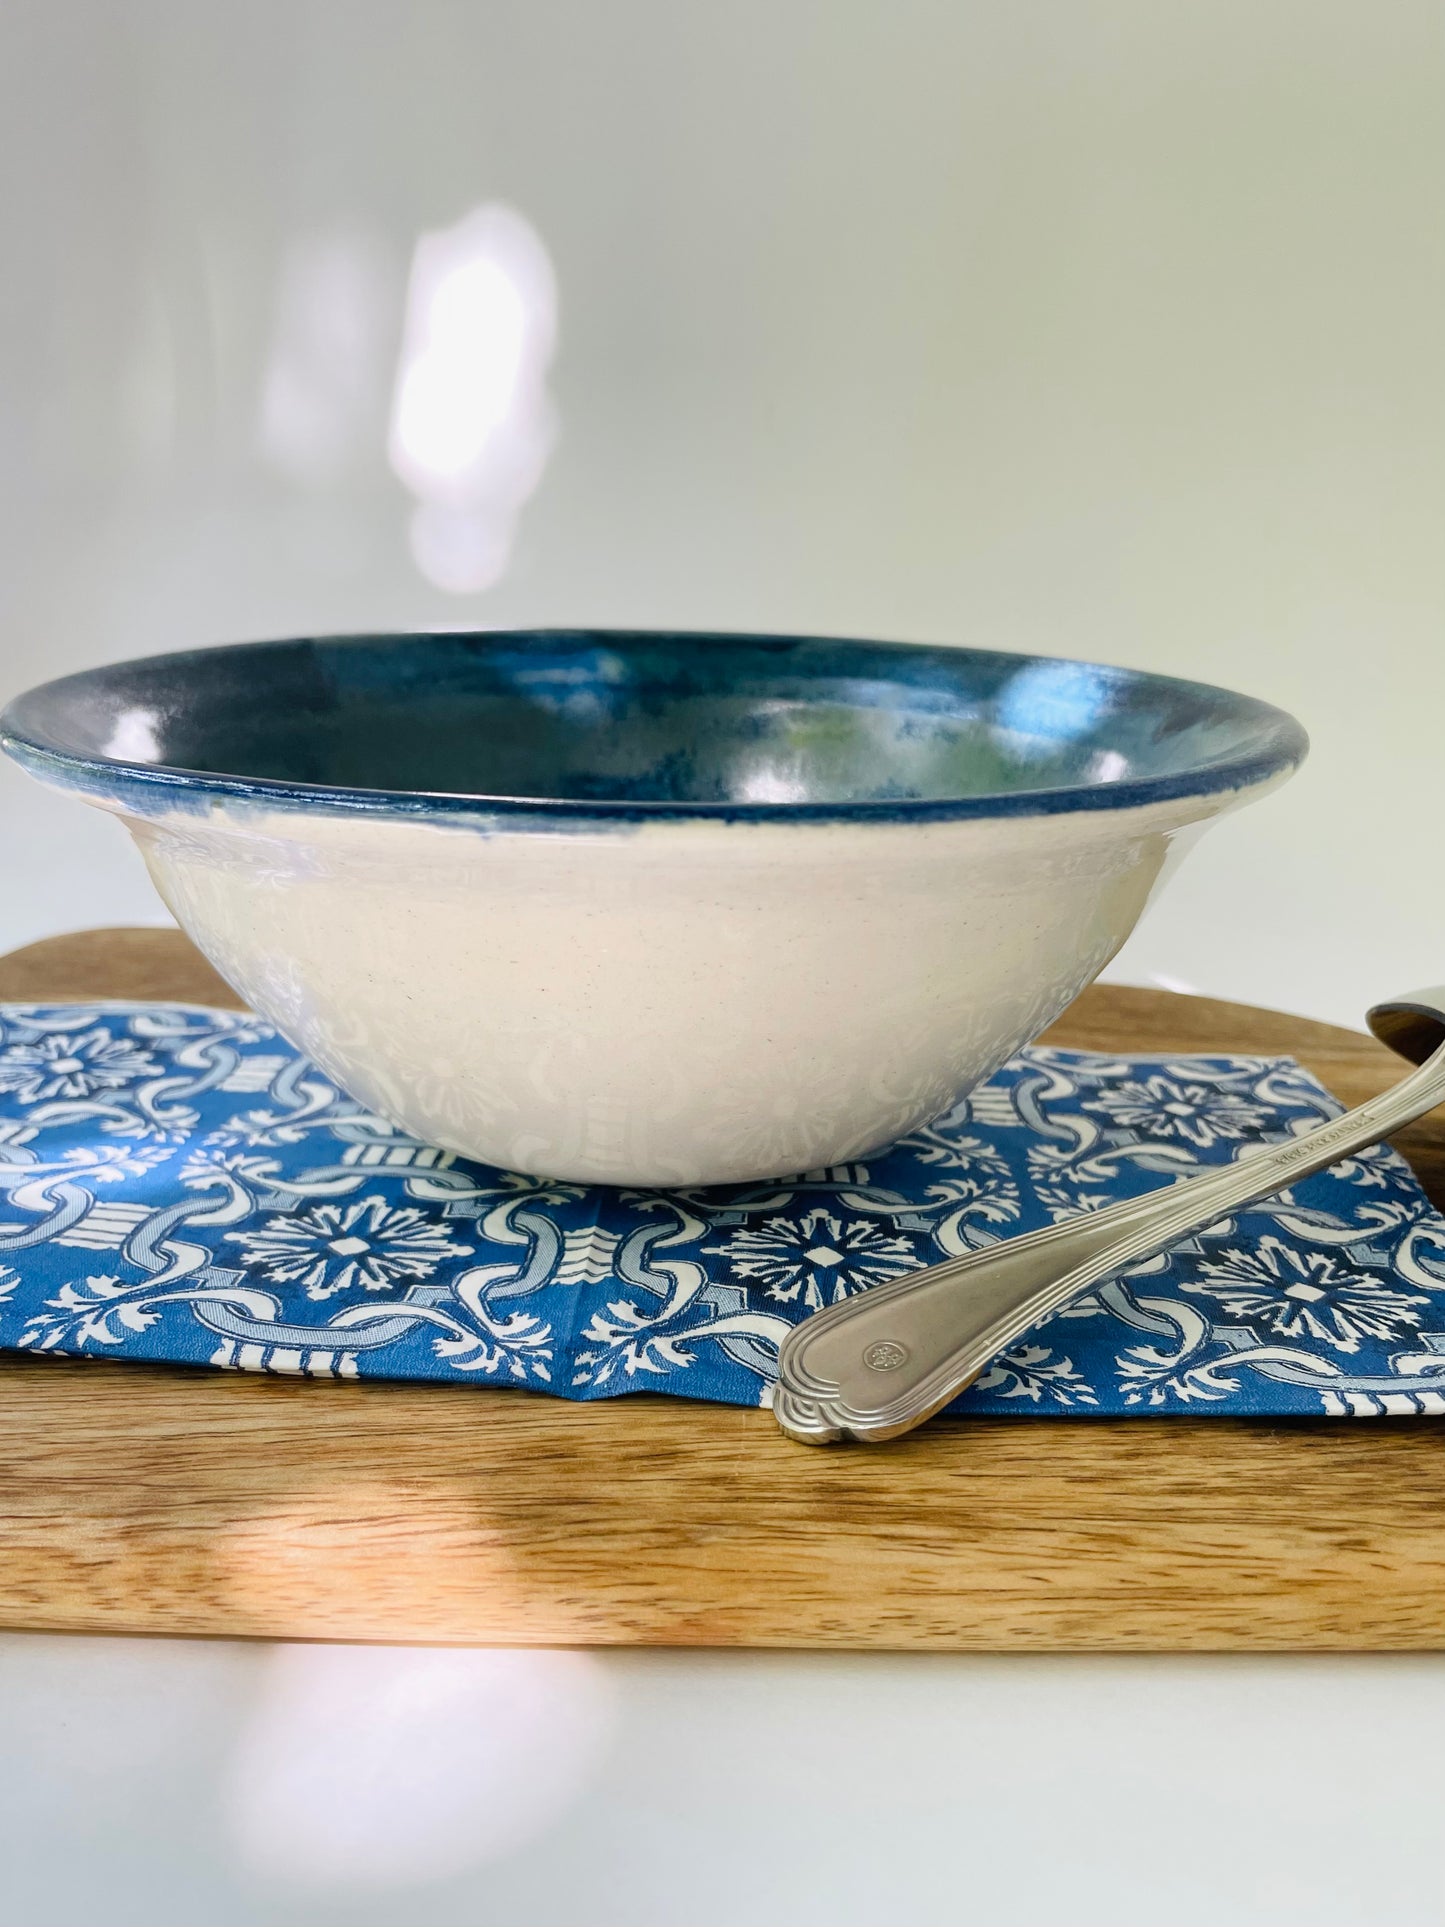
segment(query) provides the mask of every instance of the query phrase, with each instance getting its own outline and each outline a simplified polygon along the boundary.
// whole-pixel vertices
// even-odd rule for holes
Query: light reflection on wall
[[[381,241],[362,230],[343,229],[298,240],[286,255],[278,285],[271,343],[263,375],[260,401],[259,440],[264,454],[276,466],[301,482],[324,486],[337,480],[352,462],[374,456],[376,434],[383,418],[387,363],[395,337],[395,305],[400,276]]]
[[[241,1736],[231,1767],[226,1819],[240,1856],[252,1873],[307,1889],[394,1886],[441,1880],[519,1849],[553,1822],[582,1791],[603,1757],[613,1714],[608,1678],[600,1663],[584,1654],[542,1650],[439,1649],[319,1645],[278,1647],[270,1658],[265,1686]]]
[[[452,228],[421,236],[411,270],[404,338],[394,392],[389,447],[392,468],[416,498],[410,531],[413,558],[430,581],[454,593],[478,592],[500,579],[510,556],[520,509],[538,485],[556,435],[555,413],[546,383],[556,339],[556,285],[550,259],[537,233],[521,215],[502,205],[480,206]]]

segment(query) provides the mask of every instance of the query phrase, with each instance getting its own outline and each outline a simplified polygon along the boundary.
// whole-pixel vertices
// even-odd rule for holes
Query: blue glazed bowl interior
[[[1106,807],[1247,787],[1291,768],[1307,747],[1300,725],[1272,706],[1209,685],[1066,660],[966,648],[733,635],[548,630],[308,639],[195,650],[97,669],[50,683],[16,700],[0,722],[7,748],[43,773],[138,803],[147,790],[233,791],[318,808],[416,808],[551,811],[607,816],[962,816]]]

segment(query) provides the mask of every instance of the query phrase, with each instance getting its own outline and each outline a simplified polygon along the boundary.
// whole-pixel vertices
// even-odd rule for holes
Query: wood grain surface
[[[120,1364],[8,1357],[0,1365],[0,1623],[8,1627],[372,1640],[944,1649],[1399,1649],[1445,1645],[1445,1432],[1432,1420],[1244,1422],[1215,1419],[941,1421],[889,1447],[821,1450],[789,1444],[765,1413],[639,1396],[584,1406],[498,1389],[298,1381]],[[1095,986],[1052,1031],[1051,1041],[1106,1048],[1291,1052],[1351,1103],[1385,1087],[1402,1067],[1367,1037],[1271,1012],[1151,991]],[[0,960],[0,998],[160,997],[234,1004],[228,988],[176,932],[125,929],[53,939]],[[1445,1130],[1427,1122],[1397,1139],[1438,1202],[1445,1201]]]

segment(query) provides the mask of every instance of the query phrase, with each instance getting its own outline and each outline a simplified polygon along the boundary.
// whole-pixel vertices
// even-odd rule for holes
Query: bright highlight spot
[[[1106,710],[1109,690],[1106,676],[1096,667],[1083,663],[1041,661],[1029,664],[1015,674],[1000,694],[998,709],[999,725],[1022,740],[1025,747],[1033,744],[1046,751],[1087,734]]]
[[[422,316],[424,343],[405,371],[397,393],[394,433],[403,462],[432,482],[461,477],[485,458],[489,440],[506,418],[519,381],[527,338],[528,314],[516,282],[495,260],[468,261],[441,274]]]
[[[807,801],[809,794],[807,785],[785,771],[763,765],[746,772],[736,784],[737,794],[741,802],[791,804]]]
[[[137,707],[123,712],[117,719],[104,746],[104,753],[108,756],[134,763],[154,763],[160,760],[161,752],[157,732],[159,717],[155,710],[143,707]]]
[[[1098,752],[1091,763],[1090,773],[1094,780],[1105,783],[1118,781],[1127,774],[1129,766],[1127,758],[1119,751],[1111,749]]]
[[[477,209],[454,227],[420,237],[411,270],[405,333],[394,393],[389,449],[392,466],[418,502],[411,533],[413,558],[429,580],[455,593],[474,592],[496,582],[507,566],[520,509],[539,483],[557,431],[546,378],[556,341],[556,287],[550,259],[534,228],[515,210],[490,204]]]
[[[440,1880],[515,1851],[548,1827],[577,1798],[603,1757],[612,1715],[607,1677],[587,1655],[545,1650],[439,1649],[316,1645],[279,1647],[231,1765],[228,1814],[231,1833],[248,1868],[265,1877],[310,1888],[399,1886]]]

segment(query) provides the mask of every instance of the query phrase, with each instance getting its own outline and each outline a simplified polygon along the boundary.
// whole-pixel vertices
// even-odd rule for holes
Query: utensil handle
[[[1250,1153],[1224,1168],[886,1282],[811,1316],[791,1332],[781,1348],[773,1411],[783,1431],[799,1441],[821,1444],[844,1439],[880,1442],[910,1430],[946,1405],[1022,1334],[1108,1278],[1228,1215],[1385,1137],[1445,1099],[1444,1045],[1423,1065],[1378,1098],[1283,1144]]]

